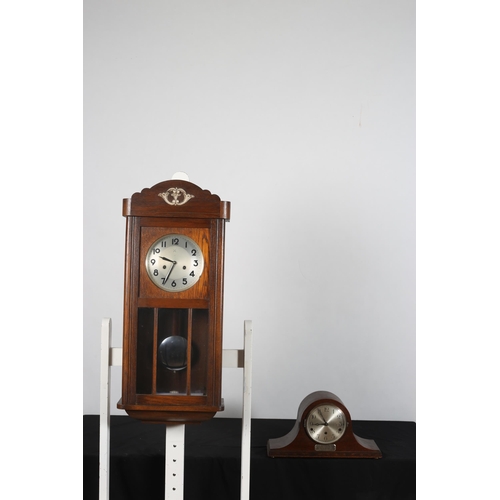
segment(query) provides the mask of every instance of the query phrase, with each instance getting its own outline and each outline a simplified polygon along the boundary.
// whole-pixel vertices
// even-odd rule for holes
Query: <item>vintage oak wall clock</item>
[[[328,391],[318,391],[310,394],[301,402],[295,424],[291,431],[283,437],[268,440],[267,449],[269,457],[300,457],[323,458],[381,458],[382,454],[374,441],[356,436],[352,429],[352,422],[349,412],[338,396]]]
[[[225,224],[230,218],[230,203],[186,180],[172,179],[142,190],[123,202],[123,214],[126,219],[125,277],[123,341],[122,396],[117,407],[123,409],[131,416],[145,422],[166,423],[187,423],[208,420],[224,408],[221,392],[222,356],[222,328]]]

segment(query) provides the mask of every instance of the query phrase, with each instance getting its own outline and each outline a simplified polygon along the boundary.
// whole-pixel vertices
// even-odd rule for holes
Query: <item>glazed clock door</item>
[[[138,317],[137,342],[137,372],[136,390],[140,401],[145,402],[149,401],[147,395],[207,397],[208,338],[209,334],[208,321],[208,309],[176,308],[139,308]]]

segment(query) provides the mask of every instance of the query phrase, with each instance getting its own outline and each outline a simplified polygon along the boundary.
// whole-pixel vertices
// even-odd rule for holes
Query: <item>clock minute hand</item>
[[[164,280],[166,284],[177,262],[173,261],[169,261],[172,262],[172,265],[167,275]],[[164,260],[168,260],[170,259],[166,259]]]
[[[320,416],[324,423],[323,425],[329,426],[328,425],[328,424],[326,420],[323,415],[322,416],[321,410],[318,409],[318,412]]]

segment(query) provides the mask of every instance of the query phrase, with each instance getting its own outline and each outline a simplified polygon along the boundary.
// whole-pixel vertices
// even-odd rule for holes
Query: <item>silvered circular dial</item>
[[[318,443],[325,444],[333,443],[339,440],[343,435],[346,429],[347,424],[345,414],[340,408],[335,405],[326,403],[317,406],[310,411],[305,422],[306,431],[311,438]]]
[[[204,268],[204,257],[202,251],[195,241],[185,235],[179,234],[170,234],[163,236],[152,244],[147,253],[145,265],[150,279],[161,289],[171,292],[183,291],[193,286],[199,280]]]

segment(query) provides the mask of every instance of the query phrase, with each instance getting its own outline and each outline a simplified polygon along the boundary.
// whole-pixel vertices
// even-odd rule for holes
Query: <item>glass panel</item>
[[[207,363],[209,320],[208,309],[194,309],[192,312],[192,338],[191,361],[191,395],[207,395]]]
[[[139,308],[138,312],[137,335],[137,363],[136,390],[137,394],[159,394],[203,396],[207,394],[207,384],[208,368],[207,355],[209,348],[209,315],[207,309],[167,309]]]
[[[187,394],[187,388],[188,322],[188,309],[158,309],[157,358],[157,367],[156,390],[157,394]]]
[[[139,394],[152,394],[152,367],[154,336],[154,309],[150,308],[139,308],[138,313],[137,346],[137,363],[136,392]]]

